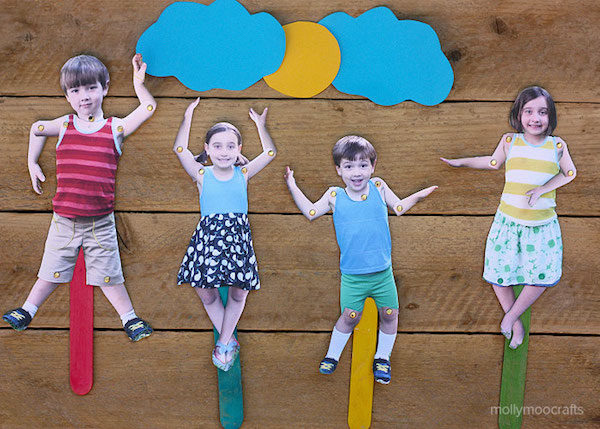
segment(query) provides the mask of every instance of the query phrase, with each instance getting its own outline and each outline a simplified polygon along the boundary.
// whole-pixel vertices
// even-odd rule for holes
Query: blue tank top
[[[239,213],[248,214],[247,184],[245,178],[239,167],[235,166],[232,178],[226,181],[218,180],[214,175],[210,166],[203,169],[205,171],[202,188],[199,185],[201,217],[219,213]]]
[[[356,201],[349,198],[344,189],[338,188],[333,216],[337,240],[340,250],[340,271],[344,274],[367,274],[382,271],[391,266],[391,239],[388,220],[387,207],[375,185],[369,180],[369,194],[366,200]]]

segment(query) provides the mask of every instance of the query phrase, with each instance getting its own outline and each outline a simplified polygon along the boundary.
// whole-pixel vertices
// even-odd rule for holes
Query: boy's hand
[[[541,187],[537,187],[527,191],[525,194],[530,196],[528,203],[530,207],[534,206],[543,193]]]
[[[44,183],[46,179],[38,163],[29,165],[29,171],[33,189],[37,194],[41,194],[44,192],[41,188],[40,181]]]
[[[455,167],[461,167],[461,164],[459,160],[449,159],[445,159],[447,158],[440,157],[440,161],[441,160],[450,166]]]
[[[142,54],[136,53],[132,59],[133,68],[134,74],[134,81],[138,80],[142,83],[144,82],[147,65],[142,59]]]
[[[285,179],[288,186],[289,187],[295,184],[295,179],[293,175],[294,173],[295,172],[288,167],[290,166],[286,166],[286,171],[284,174],[284,179]]]
[[[265,127],[266,122],[266,118],[268,110],[268,108],[265,108],[262,114],[260,114],[260,115],[251,108],[249,112],[249,114],[250,118],[254,121],[257,127]]]
[[[200,98],[199,97],[189,104],[189,105],[186,109],[185,113],[184,114],[184,118],[189,119],[191,119],[193,115],[195,109],[199,103]]]

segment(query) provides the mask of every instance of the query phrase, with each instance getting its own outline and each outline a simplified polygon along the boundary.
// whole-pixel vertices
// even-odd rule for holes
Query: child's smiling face
[[[79,117],[83,117],[96,116],[100,110],[101,111],[103,99],[106,95],[108,90],[108,84],[105,89],[98,81],[94,83],[82,85],[75,87],[69,88],[66,93],[66,98]]]
[[[368,187],[368,183],[374,171],[375,167],[369,159],[360,158],[356,158],[353,160],[342,158],[339,167],[336,167],[337,172],[348,189],[356,193],[364,193]]]
[[[241,145],[239,144],[237,135],[233,130],[227,129],[227,130],[214,134],[210,139],[210,141],[205,145],[205,149],[213,164],[214,165],[220,168],[229,168],[235,164],[241,151]]]
[[[521,122],[524,132],[533,136],[539,136],[545,134],[549,124],[548,105],[546,98],[544,96],[540,96],[531,100],[524,105],[521,111]]]

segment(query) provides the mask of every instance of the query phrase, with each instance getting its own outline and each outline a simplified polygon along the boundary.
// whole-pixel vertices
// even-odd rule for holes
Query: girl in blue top
[[[195,99],[187,108],[175,141],[174,150],[185,170],[196,183],[199,191],[201,212],[201,218],[184,257],[178,275],[178,284],[189,283],[195,290],[202,301],[210,319],[220,335],[212,354],[213,363],[225,372],[231,367],[239,351],[239,345],[233,334],[245,305],[248,291],[260,289],[257,266],[248,219],[247,181],[273,160],[276,152],[275,147],[265,125],[268,108],[260,115],[251,108],[249,113],[257,128],[263,149],[262,153],[249,163],[241,154],[242,143],[239,131],[231,124],[224,122],[217,123],[208,130],[203,153],[197,157],[193,156],[188,147],[192,116],[199,99]],[[226,308],[222,303],[218,290],[219,286],[230,286]],[[213,166],[207,167],[203,165],[209,156]],[[242,168],[235,164],[247,162]]]

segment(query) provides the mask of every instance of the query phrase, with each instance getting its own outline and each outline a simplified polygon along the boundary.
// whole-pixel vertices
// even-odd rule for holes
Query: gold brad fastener
[[[118,133],[119,132],[123,132],[123,126],[119,125],[117,128]]]
[[[179,146],[179,148],[178,146],[176,150],[179,154],[180,153],[183,151],[183,147]]]
[[[335,197],[337,195],[336,191],[331,191],[330,195],[333,197]]]
[[[95,119],[94,116],[89,116],[88,119],[89,122],[94,122]]]
[[[147,108],[148,111],[151,111],[155,108],[151,105],[148,105]]]
[[[393,311],[391,308],[389,308],[386,310],[386,314],[388,315],[391,315]]]
[[[512,141],[512,137],[511,136],[507,136],[506,138],[506,142],[510,143]]]
[[[398,205],[396,208],[396,209],[398,212],[402,212],[403,208],[401,205]]]
[[[557,144],[557,148],[562,148],[562,142],[558,142]]]
[[[269,156],[274,156],[274,154],[275,154],[273,150],[269,150],[268,153]]]
[[[104,278],[104,282],[107,283],[111,282],[110,281],[110,277],[108,276],[107,276]]]
[[[64,123],[63,121],[63,125],[66,129],[68,127],[68,123],[66,120]]]
[[[490,162],[490,163],[492,166],[496,166],[497,165],[497,161],[494,159],[493,158]]]
[[[352,311],[349,315],[349,317],[353,319],[356,318],[357,315],[356,312]]]
[[[203,175],[205,171],[203,170],[205,169],[200,169],[198,173],[201,175]]]
[[[247,173],[247,169],[248,168],[244,167],[241,169],[242,173],[246,174]]]
[[[60,273],[59,272],[55,272],[54,274],[54,278],[58,278],[60,275]]]
[[[567,174],[569,175],[567,176],[572,176],[574,175],[574,171],[573,170],[569,170]]]
[[[43,125],[39,125],[38,128],[39,131],[43,131],[44,130],[44,126]]]
[[[309,212],[310,215],[313,216],[317,213],[316,212],[314,209],[311,209]]]
[[[361,198],[363,201],[367,199],[367,195],[366,194],[362,194],[364,195],[361,195]]]
[[[380,187],[381,186],[381,182],[380,181],[376,181],[375,183],[376,187]]]

